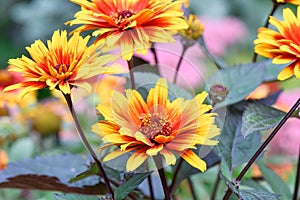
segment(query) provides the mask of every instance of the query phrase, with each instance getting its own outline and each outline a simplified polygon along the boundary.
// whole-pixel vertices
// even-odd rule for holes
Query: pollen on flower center
[[[134,13],[133,12],[128,10],[123,10],[125,11],[121,11],[113,15],[112,14],[112,18],[117,25],[119,25],[123,23],[126,19],[134,15]]]
[[[166,120],[160,113],[153,113],[155,114],[150,114],[142,116],[141,120],[142,122],[140,126],[139,131],[149,138],[150,140],[154,140],[155,137],[159,135],[169,136],[171,134],[172,128],[171,123]]]
[[[69,66],[65,64],[59,64],[53,67],[56,69],[57,73],[56,77],[59,79],[64,79],[73,74],[71,73],[73,72],[68,72],[68,70]]]

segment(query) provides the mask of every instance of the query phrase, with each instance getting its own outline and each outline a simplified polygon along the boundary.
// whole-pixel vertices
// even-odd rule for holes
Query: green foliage
[[[105,193],[105,188],[103,184],[99,184],[99,179],[96,177],[90,177],[73,183],[69,183],[69,180],[74,177],[79,173],[85,171],[87,167],[84,165],[89,161],[85,156],[79,155],[66,154],[64,155],[46,156],[38,157],[31,159],[27,159],[14,163],[10,163],[7,168],[7,169],[0,171],[0,188],[14,188],[16,187],[26,189],[52,190],[65,192],[69,193],[94,194],[98,194]]]
[[[84,200],[82,199],[87,200],[98,200],[101,199],[96,196],[81,195],[77,194],[55,194],[54,196],[55,200]]]
[[[123,199],[140,185],[151,173],[140,173],[138,174],[134,174],[125,182],[120,185],[115,191],[115,199],[117,200],[121,200]]]
[[[240,200],[279,200],[279,195],[271,193],[267,191],[263,190],[264,191],[258,190],[240,190],[236,187],[239,185],[235,185],[229,180],[221,173],[220,172],[219,176],[232,191],[238,198]]]
[[[232,171],[234,167],[241,165],[249,161],[249,160],[259,147],[261,144],[261,137],[260,133],[256,132],[246,137],[243,136],[241,129],[242,125],[242,121],[241,117],[243,112],[231,105],[228,109],[226,120],[219,139],[219,144],[215,148],[218,154],[222,158],[222,162],[225,162],[228,168]]]
[[[134,75],[135,75],[136,87],[139,88],[139,87],[144,88],[144,91],[148,91],[155,86],[155,84],[159,78],[162,78],[158,75],[153,73],[145,72],[135,72]],[[169,99],[173,100],[179,97],[183,97],[185,99],[192,99],[193,97],[191,93],[184,89],[179,87],[174,84],[170,83],[168,83],[169,93]]]
[[[208,84],[208,88],[214,85],[219,84],[225,86],[229,92],[228,93],[225,101],[216,104],[216,108],[230,105],[238,102],[244,99],[255,89],[262,83],[266,81],[276,80],[277,75],[279,70],[287,65],[276,65],[272,64],[270,60],[265,60],[260,62],[243,64],[231,67],[224,69],[222,69],[217,72],[209,79]]]
[[[267,130],[272,128],[277,125],[282,118],[285,114],[285,113],[274,108],[267,106],[259,104],[249,104],[246,108],[242,118],[242,133],[245,137],[254,132],[258,131]]]
[[[292,195],[289,188],[285,182],[272,170],[266,166],[261,162],[258,162],[259,169],[261,170],[263,177],[271,187],[273,191],[277,194],[278,194],[284,199],[292,199]]]

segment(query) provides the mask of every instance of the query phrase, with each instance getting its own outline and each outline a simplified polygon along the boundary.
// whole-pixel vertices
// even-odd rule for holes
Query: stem
[[[215,200],[216,198],[217,193],[219,184],[221,179],[220,178],[218,174],[217,177],[217,178],[215,182],[212,194],[212,196],[211,200]]]
[[[100,176],[103,177],[106,187],[112,198],[114,199],[114,196],[113,191],[110,185],[110,182],[108,178],[105,173],[104,169],[101,164],[92,148],[87,140],[81,127],[78,119],[74,109],[70,94],[65,94],[63,93],[64,96],[68,105],[68,107],[72,115],[73,119],[75,123],[76,128],[80,138],[86,148],[91,155],[95,162],[98,168],[99,168]]]
[[[155,200],[153,188],[151,174],[149,174],[148,179],[147,177],[149,188],[150,194],[150,198],[151,200]]]
[[[274,16],[273,15],[279,6],[278,4],[274,3],[273,2],[273,7],[266,20],[265,23],[264,27],[267,28],[269,25],[269,20],[270,16]],[[255,62],[256,62],[257,58],[257,54],[255,51],[253,57],[252,61]]]
[[[169,190],[172,195],[175,184],[177,175],[183,163],[183,160],[180,156],[179,161],[179,162],[176,169],[175,170],[171,185],[170,184]]]
[[[158,59],[156,50],[154,46],[154,44],[151,49],[152,54],[153,53],[156,66],[158,63]]]
[[[297,200],[298,198],[299,187],[300,177],[300,145],[299,148],[299,152],[298,159],[297,172],[295,186],[293,200]]]
[[[187,179],[189,187],[190,187],[191,192],[193,199],[193,200],[197,200],[196,194],[193,186],[193,183],[190,177],[187,178]]]
[[[210,53],[205,44],[205,42],[203,36],[201,36],[198,41],[199,41],[200,46],[204,53],[207,55],[211,62],[213,62],[215,65],[219,70],[225,67],[226,66],[221,67],[219,63],[215,60],[214,56]]]
[[[133,61],[132,57],[128,62],[127,60],[128,66],[128,67],[130,75],[131,87],[133,90],[136,89],[134,76],[134,72],[133,67],[134,69]]]
[[[165,175],[164,169],[162,163],[161,157],[157,157],[159,158],[154,158],[154,159],[160,178],[163,188],[165,196],[165,200],[171,200],[168,187]]]
[[[268,137],[261,146],[256,152],[243,169],[236,179],[236,182],[240,182],[243,177],[249,169],[251,166],[263,151],[266,147],[271,141],[275,136],[280,129],[285,123],[288,119],[294,112],[298,107],[300,104],[300,98],[299,98],[292,108],[289,111],[283,118],[279,123]],[[229,187],[223,198],[223,200],[227,200],[230,196],[232,192],[232,191]]]
[[[183,48],[180,58],[176,67],[175,76],[174,75],[173,83],[176,83],[178,75],[179,70],[182,62],[183,61],[183,57],[187,49],[188,48],[183,46]]]

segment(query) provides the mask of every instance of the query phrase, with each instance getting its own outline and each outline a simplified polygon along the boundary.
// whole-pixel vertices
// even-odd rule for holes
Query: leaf
[[[137,88],[140,87],[145,88],[147,92],[148,91],[155,86],[156,83],[159,78],[162,78],[158,75],[153,73],[143,72],[135,72],[134,75]],[[184,89],[179,87],[174,84],[170,83],[168,83],[169,93],[169,98],[170,100],[174,100],[175,98],[182,97],[185,99],[192,99],[193,97],[193,95],[191,93]]]
[[[55,200],[98,200],[100,199],[96,196],[83,195],[75,194],[54,194],[54,196]]]
[[[283,112],[274,108],[268,106],[252,103],[254,104],[250,104],[247,106],[242,118],[242,133],[245,137],[254,132],[257,131],[267,130],[272,128],[276,126],[285,114],[285,112]]]
[[[69,180],[74,177],[78,174],[87,170],[86,163],[90,161],[87,157],[80,155],[64,154],[66,155],[57,155],[49,156],[37,157],[33,159],[27,159],[13,163],[9,163],[7,168],[1,171],[0,172],[0,188],[18,188],[27,189],[50,190],[61,191],[67,193],[96,194],[105,193],[106,190],[104,184],[100,184],[98,176],[93,176],[73,183],[69,183]]]
[[[273,171],[261,162],[256,163],[258,164],[260,171],[261,171],[264,178],[268,183],[271,187],[273,191],[277,194],[282,195],[280,196],[284,199],[292,199],[292,196],[289,188],[285,182]]]
[[[241,131],[242,121],[242,111],[238,110],[232,106],[229,106],[226,119],[225,118],[225,123],[223,128],[219,139],[219,143],[215,149],[218,155],[222,158],[222,162],[225,162],[230,170],[232,171],[234,167],[241,165],[247,162],[261,145],[261,133],[256,132],[246,137],[243,136]]]
[[[119,186],[115,191],[115,199],[117,200],[121,200],[123,199],[135,189],[152,173],[138,173],[140,174],[135,174],[124,183]]]
[[[272,63],[272,59],[268,59],[263,61],[261,61],[265,63],[265,69],[266,67],[264,78],[264,82],[268,82],[277,80],[277,77],[280,72],[291,63],[285,64],[274,64]]]
[[[98,177],[99,173],[99,170],[96,164],[94,163],[92,163],[87,170],[77,175],[73,178],[68,181],[71,183],[72,183],[86,178],[92,176],[97,175]],[[103,165],[106,175],[111,179],[112,179],[117,182],[120,182],[120,173],[117,171],[104,165],[104,167]]]
[[[195,174],[200,173],[202,172],[188,164],[187,162],[183,161],[183,162],[178,173],[176,177],[176,181],[174,186],[173,188],[174,192],[176,189],[180,184],[183,180]],[[208,169],[216,164],[220,162],[220,159],[212,150],[208,155],[203,158],[202,159],[206,162],[207,168]]]
[[[235,185],[221,173],[219,173],[220,178],[222,179],[227,186],[229,188],[233,191],[232,192],[238,196],[240,200],[279,200],[279,195],[274,194],[266,191],[254,190],[241,190],[237,189]]]
[[[246,178],[242,179],[242,180],[241,184],[252,188],[256,190],[263,191],[268,191],[265,187],[253,180],[249,178]]]
[[[280,200],[279,195],[274,194],[269,192],[264,191],[252,190],[240,190],[239,192],[239,196],[241,200]]]
[[[28,138],[22,138],[13,143],[9,150],[9,154],[10,162],[14,162],[22,159],[31,157],[33,155],[35,146],[34,141],[30,138],[26,137]]]
[[[224,106],[233,104],[240,101],[244,99],[255,89],[262,83],[266,81],[275,80],[275,73],[272,68],[279,68],[284,66],[273,65],[270,60],[265,60],[260,62],[243,64],[220,70],[211,77],[208,82],[208,88],[214,85],[219,84],[225,86],[229,92],[226,97],[225,101],[216,104],[216,109]]]

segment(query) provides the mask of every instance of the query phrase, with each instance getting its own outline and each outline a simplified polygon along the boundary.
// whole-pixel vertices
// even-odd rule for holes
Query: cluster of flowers
[[[133,71],[132,58],[135,53],[146,54],[151,47],[153,43],[163,43],[174,42],[173,36],[179,32],[195,41],[202,35],[203,27],[195,16],[184,17],[183,4],[188,5],[187,1],[177,0],[146,0],[142,1],[130,0],[95,0],[91,1],[83,0],[70,0],[81,6],[81,10],[75,14],[75,19],[65,23],[69,25],[81,25],[69,34],[73,35],[68,39],[68,33],[64,30],[58,30],[53,33],[52,39],[47,41],[47,46],[40,40],[35,41],[31,46],[26,48],[30,56],[9,60],[10,70],[21,74],[23,78],[21,82],[5,87],[4,92],[21,89],[20,98],[29,92],[48,87],[52,90],[57,89],[66,97],[70,95],[73,87],[81,87],[90,92],[91,87],[87,80],[95,75],[121,73],[108,65],[119,57],[128,62],[129,72]],[[211,113],[212,106],[204,103],[208,92],[202,92],[189,101],[180,97],[172,101],[168,97],[168,85],[166,79],[159,79],[154,88],[149,89],[147,97],[143,97],[134,86],[134,73],[130,74],[132,89],[125,90],[125,95],[118,91],[112,91],[112,101],[107,104],[101,104],[97,106],[98,111],[104,118],[92,127],[92,131],[99,135],[105,144],[100,149],[116,146],[115,150],[104,157],[103,161],[109,161],[132,151],[125,168],[129,171],[134,171],[148,159],[153,156],[161,155],[167,165],[175,165],[178,155],[194,167],[202,171],[206,171],[206,163],[191,149],[195,149],[197,145],[217,145],[218,141],[214,138],[220,134],[220,130],[215,124],[216,113]],[[292,63],[278,75],[278,79],[284,80],[292,76],[300,78],[299,41],[298,30],[300,25],[299,8],[297,17],[288,7],[283,12],[284,18],[282,22],[271,16],[270,22],[279,30],[277,31],[266,28],[259,29],[258,39],[254,41],[255,45],[255,52],[268,58],[272,58],[275,64]],[[89,46],[90,36],[82,37],[81,32],[92,30],[92,35],[97,39]],[[103,53],[120,47],[120,55]],[[279,0],[275,3],[288,3]],[[298,0],[289,3],[299,4]]]

